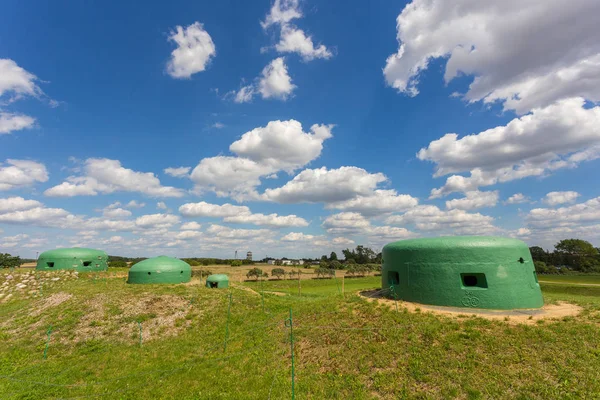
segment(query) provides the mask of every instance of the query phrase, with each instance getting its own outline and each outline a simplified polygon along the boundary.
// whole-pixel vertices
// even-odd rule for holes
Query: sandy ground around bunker
[[[451,307],[435,306],[397,300],[398,307],[406,308],[410,312],[429,312],[438,315],[444,315],[459,319],[469,317],[478,317],[493,320],[502,321],[512,324],[525,324],[532,325],[541,320],[559,320],[565,317],[571,317],[579,315],[583,308],[577,305],[565,302],[559,302],[555,304],[547,304],[539,309],[497,310]],[[381,290],[360,291],[359,295],[365,298],[369,301],[387,305],[391,307],[395,307],[396,301],[385,297]]]

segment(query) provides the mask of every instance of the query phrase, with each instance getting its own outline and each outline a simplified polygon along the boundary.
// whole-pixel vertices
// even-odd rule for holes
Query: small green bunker
[[[211,288],[228,288],[229,286],[229,277],[225,274],[212,274],[207,277],[206,286],[206,287]]]
[[[59,270],[92,271],[106,271],[108,268],[108,256],[106,252],[98,250],[86,248],[63,248],[46,251],[40,254],[37,261],[36,270],[47,271]]]
[[[431,305],[505,310],[539,308],[543,306],[543,299],[528,246],[520,240],[508,238],[483,236],[458,236],[404,240],[388,244],[383,249],[382,288],[390,290],[390,295],[402,300]]]
[[[170,284],[185,283],[191,281],[191,269],[190,265],[180,259],[164,256],[159,256],[141,261],[132,266],[129,271],[128,278],[128,283],[133,284]]]

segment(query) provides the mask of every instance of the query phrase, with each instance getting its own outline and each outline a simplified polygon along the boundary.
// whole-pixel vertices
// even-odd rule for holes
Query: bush
[[[202,260],[202,264],[203,266],[207,266],[210,265],[210,261],[205,259],[206,260]]]
[[[111,261],[108,263],[108,267],[111,268],[127,268],[128,266],[127,262],[122,260],[114,260],[116,261]]]
[[[321,260],[319,266],[319,268],[326,269],[330,268],[329,267],[329,263],[327,261],[323,260]]]
[[[257,268],[252,268],[251,271],[250,269],[246,275],[246,276],[249,280],[252,276],[253,277],[257,280],[259,280],[257,279],[266,275],[267,277],[268,275],[264,273],[261,269]]]
[[[21,260],[19,256],[11,256],[10,254],[6,253],[4,254],[0,253],[0,267],[5,268],[11,268],[20,267],[21,264]]]
[[[192,277],[198,277],[202,279],[203,278],[213,274],[210,270],[205,270],[199,269],[197,270],[192,270]]]
[[[182,259],[191,266],[198,266],[201,264],[195,259]]]
[[[335,260],[334,260],[329,263],[329,268],[339,270],[337,269],[342,269],[342,265],[339,261]]]
[[[278,278],[278,279],[282,279],[280,278],[286,275],[285,270],[280,268],[276,268],[272,270],[271,275]]]
[[[242,261],[240,260],[232,260],[230,265],[233,267],[237,267],[242,266]]]
[[[324,268],[320,267],[315,270],[315,272],[317,276],[317,278],[321,277],[326,278],[331,278],[335,276],[335,270],[328,268]]]

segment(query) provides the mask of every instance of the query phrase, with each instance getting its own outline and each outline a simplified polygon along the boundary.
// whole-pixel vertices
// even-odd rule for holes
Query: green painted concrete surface
[[[206,287],[213,288],[228,288],[229,286],[229,277],[225,274],[213,274],[209,276],[208,275],[206,283]]]
[[[108,259],[108,255],[103,251],[85,248],[64,248],[46,251],[40,254],[37,261],[36,270],[50,271],[55,270],[73,270],[85,272],[88,271],[106,271],[108,267],[107,263]]]
[[[462,236],[404,240],[388,244],[383,249],[382,288],[389,289],[393,285],[393,293],[398,299],[432,305],[507,310],[535,308],[543,307],[543,299],[528,246],[522,241],[508,238],[481,236]]]
[[[129,271],[128,278],[128,283],[133,284],[173,284],[189,282],[191,279],[191,269],[190,265],[180,259],[163,256],[159,256],[141,261],[132,266]]]

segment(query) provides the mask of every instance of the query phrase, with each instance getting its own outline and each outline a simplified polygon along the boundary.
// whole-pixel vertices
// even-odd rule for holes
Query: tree
[[[578,271],[589,272],[600,269],[600,263],[597,258],[598,252],[591,243],[580,239],[563,239],[555,245],[555,252],[564,256],[563,261]]]
[[[329,261],[337,261],[338,259],[338,258],[336,253],[332,251],[329,258]]]
[[[328,257],[326,255],[322,255],[320,260],[323,261],[327,262],[328,261]]]
[[[0,267],[3,268],[9,268],[20,267],[21,264],[21,260],[19,256],[13,256],[7,253],[3,253],[5,254],[0,253]]]
[[[316,269],[315,272],[318,278],[321,277],[332,277],[335,275],[335,271],[333,270],[332,269],[319,267],[319,268]]]
[[[237,267],[242,266],[242,261],[240,260],[232,260],[230,265],[233,267]]]
[[[319,266],[321,268],[328,269],[329,267],[329,263],[325,260],[321,260]]]
[[[271,275],[276,277],[279,279],[281,279],[282,276],[285,276],[285,270],[281,268],[276,268],[271,271]]]
[[[279,266],[283,265],[282,264],[282,260],[275,260],[274,263],[274,265]]]
[[[334,260],[329,263],[329,268],[332,269],[342,269],[342,265],[339,261],[335,260]]]
[[[249,280],[252,276],[253,277],[257,280],[261,277],[265,275],[264,274],[262,270],[258,268],[252,268],[251,271],[250,269],[246,275]]]
[[[547,258],[547,254],[545,250],[542,248],[538,246],[533,246],[529,248],[531,255],[534,261],[543,261],[545,262]]]

